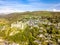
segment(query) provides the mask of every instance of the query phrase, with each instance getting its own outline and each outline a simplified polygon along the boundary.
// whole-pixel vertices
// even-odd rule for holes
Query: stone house
[[[15,27],[21,29],[22,29],[26,28],[27,24],[22,22],[22,21],[14,23],[11,24],[11,28]]]

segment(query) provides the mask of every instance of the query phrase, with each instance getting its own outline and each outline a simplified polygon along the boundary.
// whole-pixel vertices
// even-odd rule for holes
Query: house
[[[27,24],[22,22],[21,20],[20,22],[16,22],[11,24],[11,28],[15,27],[21,29],[22,29],[26,28]]]
[[[11,45],[20,45],[16,43],[10,43],[12,44],[8,44]]]
[[[39,40],[35,40],[34,42],[39,44],[41,42]]]
[[[2,39],[0,39],[0,45],[19,45],[19,44],[12,42],[14,43],[8,43],[10,42]]]
[[[58,39],[58,42],[60,42],[60,39]]]
[[[60,27],[60,23],[58,23],[58,27]]]
[[[4,40],[0,39],[0,45],[5,45]]]
[[[39,37],[46,37],[42,34],[41,34],[39,35],[37,36]]]
[[[38,22],[39,24],[38,20],[32,19],[30,19],[26,22],[29,26],[33,26],[38,27]]]

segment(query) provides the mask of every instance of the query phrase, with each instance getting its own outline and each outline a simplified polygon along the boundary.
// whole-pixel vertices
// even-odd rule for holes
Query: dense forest
[[[31,12],[27,11],[27,12],[18,13],[4,14],[6,15],[2,14],[0,16],[0,45],[60,45],[60,12],[55,12],[41,11],[35,11]]]

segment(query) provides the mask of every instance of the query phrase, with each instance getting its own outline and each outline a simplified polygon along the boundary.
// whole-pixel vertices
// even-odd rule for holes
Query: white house
[[[22,29],[26,28],[27,24],[22,22],[22,21],[14,23],[11,24],[11,28],[15,27],[18,28]]]
[[[16,43],[11,43],[13,44],[8,44],[11,45],[20,45]]]
[[[43,36],[45,35],[42,34],[38,35],[38,37],[45,37]]]

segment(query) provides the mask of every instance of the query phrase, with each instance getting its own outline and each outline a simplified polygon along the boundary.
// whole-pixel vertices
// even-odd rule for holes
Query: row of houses
[[[11,28],[14,27],[20,28],[23,29],[26,25],[33,26],[37,26],[37,28],[39,24],[45,24],[52,25],[52,23],[47,21],[46,19],[39,20],[35,19],[29,19],[29,20],[25,22],[21,21],[18,21],[11,24]]]

